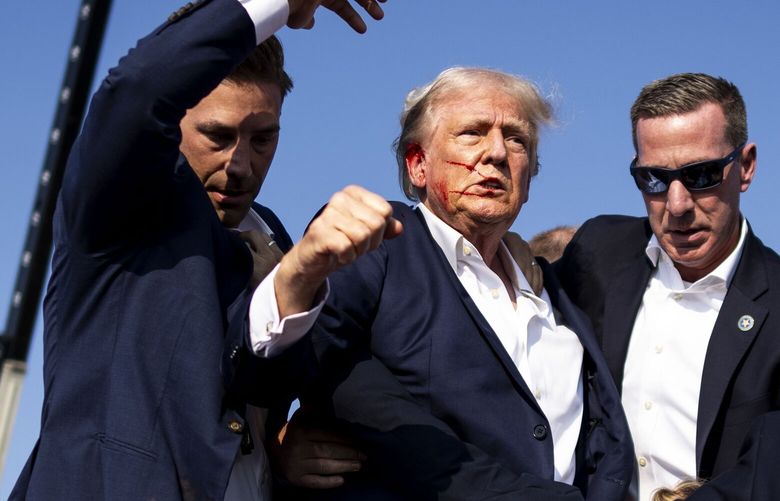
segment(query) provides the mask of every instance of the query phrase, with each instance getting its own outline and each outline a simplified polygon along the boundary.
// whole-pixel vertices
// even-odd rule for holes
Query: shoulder
[[[746,247],[745,251],[753,258],[763,259],[766,264],[776,269],[780,269],[780,257],[774,250],[763,243],[760,238],[756,236],[751,227],[749,227],[746,243]]]
[[[638,250],[643,250],[652,234],[647,218],[617,215],[601,215],[587,221],[579,228],[567,249],[568,253],[594,253],[610,255],[627,252],[633,255]]]
[[[630,237],[648,239],[650,235],[650,228],[647,218],[621,215],[600,215],[585,221],[578,232],[579,236],[598,237],[608,236],[615,237],[615,232],[619,232],[619,235],[625,235]]]

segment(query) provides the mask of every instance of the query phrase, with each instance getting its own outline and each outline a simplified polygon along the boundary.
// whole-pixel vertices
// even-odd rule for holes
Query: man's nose
[[[667,211],[673,216],[678,217],[683,215],[694,208],[693,198],[690,193],[680,180],[673,180],[668,189],[666,196],[667,197],[666,206]]]
[[[246,178],[251,176],[251,156],[248,147],[244,141],[238,140],[229,155],[225,169],[229,177],[240,178]]]
[[[502,132],[498,130],[495,130],[488,133],[485,139],[485,150],[483,154],[482,163],[498,165],[504,164],[507,158],[507,149],[504,136]]]

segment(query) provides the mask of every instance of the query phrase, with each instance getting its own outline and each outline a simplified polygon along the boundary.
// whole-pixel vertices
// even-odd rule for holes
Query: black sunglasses
[[[672,182],[677,179],[690,191],[699,191],[709,189],[720,185],[723,179],[723,170],[739,156],[746,143],[744,143],[723,158],[692,163],[676,169],[668,169],[659,167],[643,166],[636,166],[637,157],[631,162],[630,171],[639,190],[647,194],[661,194],[666,192]]]

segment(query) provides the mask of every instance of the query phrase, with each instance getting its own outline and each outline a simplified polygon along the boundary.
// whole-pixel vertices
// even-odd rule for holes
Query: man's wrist
[[[255,27],[256,42],[258,45],[286,25],[290,11],[288,0],[237,0],[244,7],[251,19]]]

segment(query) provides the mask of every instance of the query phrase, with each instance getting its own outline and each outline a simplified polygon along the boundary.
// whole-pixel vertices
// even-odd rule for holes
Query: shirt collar
[[[714,270],[704,277],[703,277],[696,283],[705,281],[709,282],[715,280],[727,284],[729,284],[734,274],[743,250],[746,239],[748,224],[743,216],[741,222],[740,237],[737,245],[727,258],[718,265]],[[651,263],[654,267],[665,266],[675,267],[671,259],[661,246],[654,233],[648,242],[645,252]]]
[[[474,257],[484,260],[475,246],[461,234],[430,211],[424,204],[420,203],[416,207],[422,214],[433,238],[444,254],[453,271],[458,272],[458,260],[465,260],[464,249],[466,245],[474,252]],[[517,265],[511,257],[508,250],[502,240],[499,247],[500,258],[511,264],[508,270],[510,278],[518,293],[528,293],[532,290],[529,283]]]
[[[272,230],[256,211],[251,206],[248,213],[238,226],[237,231],[244,231],[257,230],[273,238],[274,234]]]
[[[463,255],[463,244],[466,239],[456,230],[447,224],[429,210],[424,204],[420,203],[416,207],[422,214],[433,238],[436,243],[442,250],[448,262],[453,270],[457,271],[457,265],[458,257]]]

